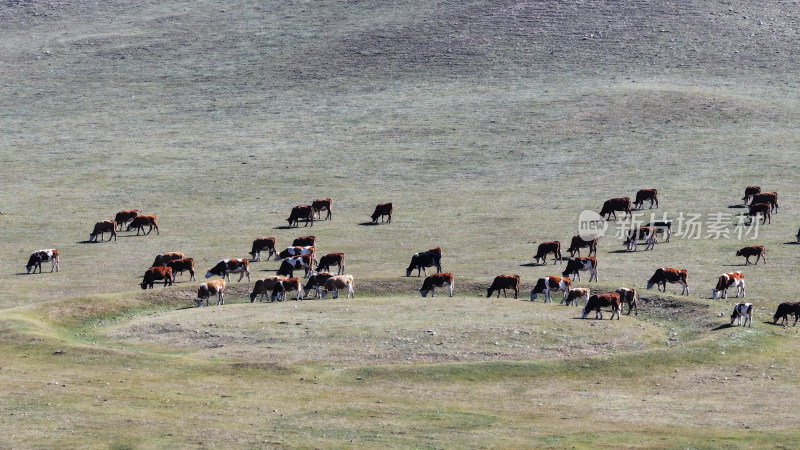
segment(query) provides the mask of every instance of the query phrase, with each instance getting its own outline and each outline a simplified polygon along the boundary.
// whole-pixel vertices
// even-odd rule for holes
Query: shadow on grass
[[[520,267],[542,267],[547,266],[552,264],[537,263],[531,262],[530,263],[526,263],[520,264]]]
[[[717,331],[723,329],[732,328],[737,326],[727,323],[729,324],[726,324],[720,325],[713,329],[711,330],[713,331]]]
[[[800,242],[795,241],[792,241],[788,242],[784,242],[784,245],[800,245]]]
[[[750,208],[746,205],[741,204],[738,204],[734,205],[728,205],[728,208],[731,209],[745,209]]]
[[[367,221],[369,222],[362,222],[358,224],[361,226],[376,226],[382,224],[382,223]]]

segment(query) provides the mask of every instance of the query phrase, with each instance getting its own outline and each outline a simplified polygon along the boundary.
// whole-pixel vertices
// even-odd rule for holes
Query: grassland
[[[784,2],[301,2],[0,2],[0,130],[0,431],[0,448],[492,447],[800,447],[795,404],[798,330],[770,324],[776,304],[796,298],[798,203],[798,109],[797,9]],[[579,320],[576,308],[508,298],[485,299],[485,289],[496,274],[519,273],[525,293],[540,276],[559,274],[563,267],[531,263],[538,242],[568,239],[577,232],[579,213],[644,187],[660,189],[659,217],[700,217],[700,237],[681,235],[649,252],[624,252],[612,222],[598,252],[600,280],[593,288],[637,287],[645,300],[639,315],[612,321]],[[137,284],[156,253],[179,250],[196,259],[200,276],[220,258],[244,257],[256,236],[275,236],[280,248],[302,234],[316,234],[321,252],[343,251],[356,281],[356,299],[250,304],[246,296],[252,283],[235,281],[225,307],[190,308],[197,284],[184,275],[175,287],[141,291]],[[412,253],[441,245],[444,269],[456,274],[456,296],[421,299],[416,291],[422,280],[402,276]],[[781,211],[752,238],[738,239],[735,223],[744,187],[753,183],[780,193]],[[117,241],[86,244],[92,225],[127,207],[158,214],[161,234],[143,237],[121,232]],[[734,299],[712,301],[709,294],[718,274],[744,269],[748,300],[757,305],[754,326],[748,329],[726,327]],[[284,228],[290,207],[321,197],[334,198],[334,220],[299,229]],[[692,295],[644,291],[645,280],[662,265],[687,268]],[[24,265],[31,250],[56,247],[62,252],[61,271],[25,276]],[[733,251],[752,242],[767,247],[768,264],[744,267]],[[397,211],[390,225],[364,226],[376,202],[394,201]],[[709,222],[720,213],[729,237],[709,235]],[[252,263],[254,277],[272,275],[277,262]]]

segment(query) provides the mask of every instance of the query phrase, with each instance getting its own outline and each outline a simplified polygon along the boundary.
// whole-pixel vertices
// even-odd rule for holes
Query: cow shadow
[[[526,263],[520,264],[520,267],[536,267],[551,266],[554,264],[548,264],[531,262],[530,263]]]
[[[380,222],[376,222],[369,221],[365,222],[362,222],[357,225],[364,226],[376,226],[381,224]]]
[[[77,241],[76,244],[96,244],[101,242],[99,241],[94,241],[84,240],[82,241]]]
[[[729,323],[721,325],[720,325],[713,329],[712,330],[712,331],[716,331],[724,329],[738,327],[735,325],[733,325]]]
[[[636,253],[636,251],[630,251],[626,249],[621,249],[617,250],[609,251],[608,253],[616,254],[631,253]]]
[[[738,204],[735,205],[728,205],[728,208],[731,209],[746,209],[750,207],[748,205]]]
[[[288,230],[296,228],[301,228],[299,227],[294,227],[287,225],[280,225],[282,226],[277,226],[272,229],[281,230]]]
[[[800,242],[795,241],[792,241],[788,242],[784,242],[784,245],[800,245]]]

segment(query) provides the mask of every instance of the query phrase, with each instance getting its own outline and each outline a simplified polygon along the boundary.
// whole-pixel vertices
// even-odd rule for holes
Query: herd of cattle
[[[271,301],[283,301],[287,293],[294,292],[298,301],[313,292],[317,298],[325,298],[329,292],[337,299],[340,289],[347,289],[346,298],[355,297],[353,276],[345,273],[345,254],[329,253],[316,260],[316,236],[305,236],[295,239],[290,247],[277,251],[274,237],[259,237],[253,241],[250,253],[253,262],[262,261],[262,252],[267,252],[267,257],[281,262],[276,275],[257,280],[250,295],[251,303],[258,297],[261,303],[268,294]],[[597,258],[598,236],[578,234],[572,237],[569,249],[570,257],[561,276],[547,276],[538,279],[530,294],[530,300],[534,301],[542,293],[545,302],[552,302],[551,293],[562,291],[562,304],[578,306],[583,299],[583,319],[595,310],[595,317],[602,319],[602,308],[611,308],[611,317],[619,319],[622,306],[628,305],[627,315],[633,310],[638,314],[638,294],[635,289],[622,287],[612,292],[592,294],[590,288],[572,288],[572,277],[581,282],[580,272],[587,271],[590,275],[589,281],[598,281]],[[416,270],[426,275],[419,294],[435,296],[435,289],[445,287],[453,297],[454,276],[441,268],[442,249],[438,247],[414,254],[406,271],[407,278]],[[204,282],[198,288],[196,303],[209,305],[209,297],[216,295],[218,305],[224,304],[226,280],[231,281],[230,274],[240,274],[238,282],[245,277],[251,282],[248,258],[223,259],[207,270],[206,279],[218,275],[221,279]],[[157,255],[150,268],[146,271],[140,284],[142,289],[153,288],[156,281],[163,281],[164,286],[172,285],[177,275],[189,272],[191,282],[195,280],[194,260],[179,252],[169,252]],[[89,243],[109,232],[109,242],[126,225],[128,230],[137,229],[137,233],[149,234],[154,228],[159,235],[156,215],[141,215],[139,210],[124,210],[117,213],[114,219],[97,222],[90,234]],[[609,199],[603,204],[600,214],[605,220],[616,219],[616,212],[621,211],[632,218],[632,208],[642,209],[648,200],[650,208],[659,208],[657,189],[642,189],[637,192],[634,203],[627,197]],[[771,213],[778,211],[778,195],[774,192],[763,193],[758,186],[748,186],[742,199],[752,220],[762,216],[762,223],[771,222]],[[631,251],[637,250],[637,240],[644,240],[648,250],[653,249],[661,233],[669,243],[671,234],[671,221],[661,221],[630,229],[623,244]],[[332,200],[316,199],[311,205],[300,205],[293,208],[288,219],[289,226],[299,226],[299,221],[312,226],[315,220],[332,220]],[[657,269],[647,283],[648,290],[655,286],[665,292],[668,282],[682,286],[682,294],[689,295],[688,270],[664,267]],[[744,273],[739,271],[720,275],[712,292],[712,298],[727,298],[728,289],[735,289],[737,298],[745,296]],[[33,252],[26,267],[28,273],[40,271],[43,262],[52,262],[51,272],[60,270],[58,249],[46,249]],[[509,289],[514,291],[514,298],[519,298],[520,276],[507,274],[496,276],[487,292],[487,298]],[[552,254],[554,264],[562,262],[561,244],[558,240],[539,244],[534,260],[546,265],[548,255]],[[753,305],[743,302],[736,305],[731,316],[731,324],[751,325]],[[800,303],[781,303],[773,318],[776,324],[780,318],[788,325],[788,315],[795,315],[795,326],[800,316]],[[736,255],[745,257],[745,265],[750,264],[750,256],[766,263],[764,246],[750,246],[737,250]],[[393,203],[382,203],[377,205],[371,217],[373,223],[388,216],[386,223],[391,223]],[[306,284],[293,274],[295,270],[303,270]],[[434,268],[437,272],[428,276],[426,268]],[[588,256],[580,256],[581,249],[588,249]],[[330,272],[331,265],[338,267],[335,274]],[[796,237],[800,243],[800,230]]]

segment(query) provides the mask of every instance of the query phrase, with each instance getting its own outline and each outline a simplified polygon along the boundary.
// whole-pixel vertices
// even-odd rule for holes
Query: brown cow
[[[546,259],[547,254],[553,253],[554,260],[554,264],[557,262],[561,262],[562,257],[561,250],[561,245],[559,241],[551,241],[547,242],[540,243],[537,249],[537,254],[533,256],[537,263],[539,263],[540,258],[545,266],[547,264]]]
[[[573,288],[569,290],[565,299],[563,299],[561,303],[565,303],[568,307],[574,302],[575,306],[580,306],[580,300],[583,299],[585,304],[587,304],[592,291],[588,288]]]
[[[373,223],[377,223],[379,217],[382,223],[384,222],[383,216],[388,216],[386,223],[390,223],[393,210],[393,203],[379,203],[376,207],[371,217]]]
[[[172,269],[168,267],[151,267],[144,273],[143,280],[140,284],[141,288],[144,290],[148,288],[152,289],[154,285],[154,281],[160,280],[164,280],[164,286],[171,285],[173,284],[174,280]]]
[[[193,258],[182,258],[167,262],[167,267],[171,268],[173,272],[173,276],[175,277],[179,274],[181,274],[185,271],[189,271],[190,275],[190,282],[195,280],[194,262]]]
[[[208,300],[211,295],[218,295],[218,305],[224,305],[224,293],[226,288],[226,284],[224,278],[219,280],[212,280],[204,283],[199,286],[196,301],[198,307],[201,307],[204,299],[207,307],[209,305]]]
[[[299,278],[289,278],[276,281],[273,290],[271,298],[272,303],[276,300],[281,301],[285,300],[286,296],[286,292],[297,291],[296,300],[301,300],[305,295],[302,284]]]
[[[294,246],[304,247],[307,246],[316,247],[316,237],[312,235],[307,236],[302,236],[294,239],[291,245]]]
[[[655,207],[658,208],[659,206],[658,197],[658,193],[657,189],[642,189],[637,192],[635,200],[633,206],[637,209],[642,209],[645,201],[650,201],[650,209],[652,209],[655,202]]]
[[[252,248],[250,254],[254,259],[254,261],[261,261],[261,252],[267,249],[268,253],[267,259],[269,260],[272,255],[276,253],[275,246],[275,237],[259,237],[254,240],[252,244]]]
[[[726,300],[728,288],[736,288],[736,297],[745,296],[745,281],[743,272],[739,271],[737,272],[727,273],[720,275],[716,286],[712,291],[712,298],[715,299],[719,297],[720,293],[722,298]]]
[[[435,288],[440,287],[447,286],[449,290],[449,296],[453,298],[454,276],[452,273],[436,273],[425,278],[422,286],[419,290],[423,298],[427,296],[428,292],[430,292],[432,297],[435,296]]]
[[[156,256],[153,263],[150,267],[166,266],[168,262],[175,260],[186,258],[184,254],[180,252],[166,252]]]
[[[205,277],[209,278],[215,275],[225,278],[227,277],[228,281],[231,281],[230,277],[230,273],[240,273],[239,282],[246,275],[250,282],[249,261],[247,258],[233,259],[229,259],[221,260],[213,267],[208,270]]]
[[[117,224],[114,220],[106,220],[95,223],[93,230],[90,234],[89,238],[89,242],[93,242],[97,240],[97,236],[100,235],[100,241],[104,240],[103,239],[103,235],[106,231],[110,233],[109,241],[113,238],[115,241],[117,238],[116,230]]]
[[[334,299],[338,298],[340,288],[349,290],[345,298],[355,297],[354,292],[354,283],[353,276],[348,274],[344,275],[334,275],[326,281],[324,287],[325,291],[322,295],[322,298],[325,298],[328,292],[331,292]]]
[[[682,294],[689,295],[688,280],[688,271],[684,269],[678,269],[666,267],[664,268],[660,268],[655,271],[652,277],[648,280],[646,289],[651,289],[655,284],[660,292],[663,285],[663,292],[666,292],[666,287],[667,283],[678,283],[683,287]]]
[[[736,256],[744,256],[746,259],[746,265],[750,264],[749,259],[752,256],[756,256],[756,260],[754,264],[758,263],[759,259],[763,259],[764,263],[766,263],[765,254],[765,250],[764,246],[749,246],[740,249],[736,251]]]
[[[742,199],[745,205],[747,205],[754,195],[760,193],[762,189],[758,186],[747,186],[745,190],[744,196]]]
[[[332,201],[329,197],[325,199],[317,199],[312,202],[312,206],[318,216],[318,220],[323,220],[332,219]],[[325,219],[321,219],[321,211],[327,211],[327,215]]]
[[[753,202],[749,207],[748,218],[749,216],[751,221],[755,217],[757,221],[757,216],[760,215],[762,216],[762,224],[766,224],[768,220],[771,225],[771,208],[770,204],[766,203],[757,203]]]
[[[520,275],[500,275],[495,277],[492,284],[488,289],[487,294],[487,298],[491,297],[491,296],[496,290],[498,299],[502,289],[504,297],[506,297],[506,289],[514,289],[514,299],[518,298],[518,294],[520,289]]]
[[[139,210],[133,209],[128,210],[123,210],[116,213],[114,221],[117,222],[118,227],[118,231],[122,231],[122,226],[127,224],[131,220],[139,215]]]
[[[290,216],[287,220],[290,227],[295,226],[299,226],[299,221],[304,221],[306,227],[310,224],[313,228],[314,214],[314,208],[310,205],[299,205],[294,207],[291,211]]]
[[[793,326],[795,326],[800,318],[800,303],[796,302],[785,302],[778,305],[776,312],[773,317],[774,319],[774,324],[777,324],[778,319],[782,319],[783,326],[788,326],[788,315],[793,314],[795,318]]]
[[[620,296],[620,309],[623,304],[628,304],[628,311],[625,315],[630,315],[631,309],[635,309],[635,315],[638,315],[638,295],[636,290],[632,288],[620,287],[615,292]]]
[[[657,230],[654,228],[643,226],[629,230],[626,239],[623,243],[629,251],[634,251],[638,250],[638,240],[644,240],[646,246],[645,251],[653,249],[657,241]]]
[[[582,318],[585,319],[592,310],[596,310],[596,319],[603,319],[603,314],[601,308],[610,306],[612,310],[611,320],[613,320],[615,313],[619,321],[620,317],[621,303],[619,294],[615,293],[603,293],[593,295],[589,298],[582,314]]]
[[[551,291],[563,291],[563,296],[562,301],[565,299],[571,287],[571,280],[567,277],[546,276],[538,280],[537,283],[531,291],[530,301],[534,301],[539,293],[544,294],[545,298],[545,302],[552,302],[551,295],[550,296]]]
[[[593,234],[588,235],[576,235],[572,237],[570,246],[567,250],[570,254],[571,257],[575,257],[575,252],[579,256],[581,256],[580,251],[581,248],[589,248],[588,256],[597,255],[598,236]]]
[[[26,266],[27,273],[35,273],[37,268],[39,269],[39,273],[43,272],[41,266],[43,262],[51,261],[51,273],[59,270],[59,254],[57,249],[46,249],[40,250],[31,253],[29,260]]]
[[[632,216],[631,207],[631,201],[629,197],[621,197],[607,200],[604,204],[599,214],[608,220],[610,220],[612,214],[616,220],[616,211],[625,211],[626,214],[625,217]]]
[[[345,257],[344,253],[328,253],[320,258],[317,268],[318,271],[330,271],[330,266],[334,265],[338,266],[337,274],[344,274],[345,270]]]
[[[144,235],[145,234],[150,234],[154,227],[158,234],[160,234],[159,229],[157,223],[157,219],[156,215],[140,215],[136,217],[128,224],[127,231],[129,231],[134,228],[138,229],[137,230],[137,237],[141,231]],[[149,226],[148,232],[144,233],[144,226]]]
[[[764,192],[753,195],[751,205],[759,203],[766,203],[770,205],[772,210],[776,213],[778,212],[778,194],[775,192]]]
[[[257,280],[252,291],[250,295],[251,303],[253,303],[256,296],[261,295],[259,302],[263,302],[264,296],[267,295],[271,295],[275,285],[278,281],[288,279],[283,276],[272,276]]]

